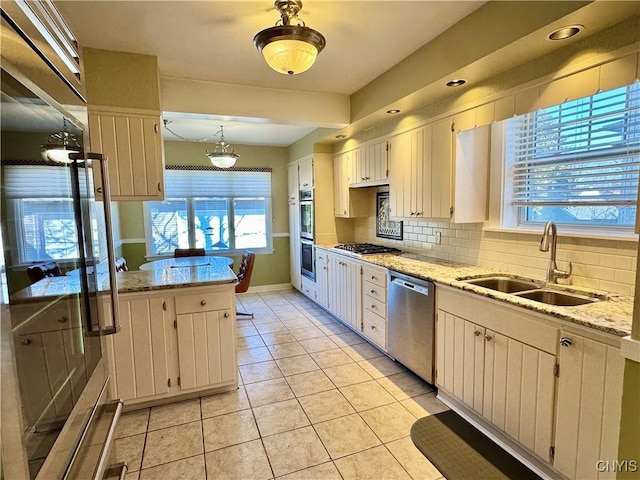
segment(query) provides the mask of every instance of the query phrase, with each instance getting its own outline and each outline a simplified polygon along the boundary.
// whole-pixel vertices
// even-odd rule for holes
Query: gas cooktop
[[[398,253],[402,252],[398,249],[393,247],[390,247],[368,243],[348,243],[346,244],[340,244],[335,246],[336,249],[344,250],[353,254],[362,255],[370,254],[391,253]]]

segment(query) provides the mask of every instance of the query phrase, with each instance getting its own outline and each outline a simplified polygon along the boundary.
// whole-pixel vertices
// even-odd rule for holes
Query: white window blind
[[[271,197],[271,172],[239,171],[227,170],[223,171],[213,170],[165,170],[165,193],[167,198],[212,197]]]
[[[640,167],[640,82],[632,85],[548,108],[517,117],[509,121],[507,151],[510,158],[513,192],[512,205],[522,207],[559,206],[628,206],[637,204],[638,174]]]
[[[72,198],[70,167],[62,166],[30,165],[5,165],[4,170],[4,184],[6,199],[47,198]],[[82,190],[86,188],[84,168],[80,167],[79,172],[79,178],[82,195],[87,194]]]

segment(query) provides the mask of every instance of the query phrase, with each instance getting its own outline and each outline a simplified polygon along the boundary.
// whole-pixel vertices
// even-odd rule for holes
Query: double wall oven
[[[79,80],[80,64],[73,52],[77,45],[69,29],[51,1],[24,2],[7,0],[2,2],[1,126],[0,201],[2,205],[0,221],[2,252],[0,256],[1,300],[1,424],[2,478],[23,479],[102,478],[107,465],[110,443],[122,405],[107,403],[108,372],[103,355],[103,334],[117,332],[117,295],[106,158],[82,151],[87,142],[87,111]],[[101,170],[103,196],[99,200],[94,197],[94,170]],[[51,151],[56,143],[67,147]],[[108,318],[102,314],[111,309]]]
[[[315,280],[315,255],[313,246],[314,234],[314,209],[313,189],[299,191],[300,207],[300,216],[301,260],[301,274],[306,277]]]

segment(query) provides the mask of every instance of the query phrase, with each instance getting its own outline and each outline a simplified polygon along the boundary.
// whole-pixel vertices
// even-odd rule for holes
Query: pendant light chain
[[[164,118],[163,123],[165,128],[172,134],[178,138],[185,141],[202,143],[207,142],[211,143],[220,133],[221,135],[222,130],[218,131],[211,136],[203,139],[195,140],[189,139],[177,133],[172,129],[168,125],[173,122]]]

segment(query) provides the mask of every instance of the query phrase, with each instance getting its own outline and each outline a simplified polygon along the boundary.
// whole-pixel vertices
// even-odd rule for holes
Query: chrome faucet
[[[560,278],[564,279],[569,277],[572,272],[572,263],[569,262],[569,271],[558,270],[556,262],[557,228],[554,222],[548,221],[545,225],[542,237],[540,241],[539,250],[543,252],[550,252],[550,256],[546,274],[546,283],[557,284],[557,279]]]

